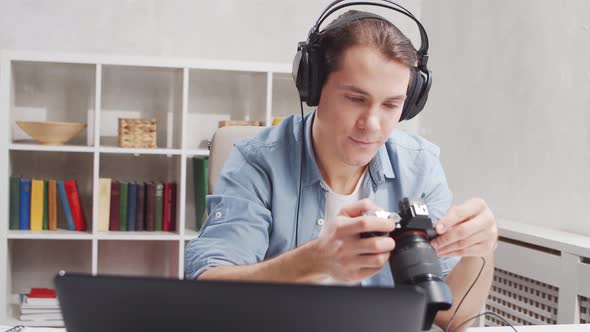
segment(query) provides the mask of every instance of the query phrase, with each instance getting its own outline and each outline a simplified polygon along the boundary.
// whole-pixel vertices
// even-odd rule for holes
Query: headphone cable
[[[302,186],[303,164],[304,153],[305,147],[305,119],[303,109],[303,101],[300,101],[300,106],[302,122],[301,129],[301,142],[300,165],[299,184],[298,193],[297,206],[295,226],[295,243],[294,248],[298,248],[298,231],[300,203],[301,199]]]
[[[459,302],[453,314],[449,320],[446,327],[444,331],[447,332],[454,332],[469,322],[479,317],[487,315],[492,315],[506,323],[509,326],[516,332],[518,332],[514,326],[504,318],[494,312],[488,311],[478,314],[464,321],[456,327],[451,330],[449,330],[452,323],[458,311],[465,299],[479,279],[486,265],[486,261],[484,257],[480,257],[482,260],[482,265],[475,279],[470,286]]]

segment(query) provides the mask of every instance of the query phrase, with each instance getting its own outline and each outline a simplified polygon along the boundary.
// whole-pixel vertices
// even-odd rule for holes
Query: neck
[[[321,131],[317,127],[315,120],[312,125],[312,141],[314,154],[318,168],[323,179],[333,192],[344,195],[348,195],[353,192],[360,178],[368,165],[360,166],[354,166],[348,165],[338,160],[330,147],[320,143],[327,141],[322,139]]]

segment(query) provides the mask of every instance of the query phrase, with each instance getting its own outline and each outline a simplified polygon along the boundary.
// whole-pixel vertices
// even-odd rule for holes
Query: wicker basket
[[[157,123],[155,118],[147,119],[136,119],[118,118],[118,143],[119,147],[134,148],[157,148],[156,143]]]

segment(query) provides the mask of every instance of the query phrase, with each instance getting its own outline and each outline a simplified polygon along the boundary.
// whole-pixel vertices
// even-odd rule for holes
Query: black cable
[[[518,332],[516,328],[509,322],[506,319],[495,313],[490,311],[485,311],[487,312],[484,312],[474,316],[463,322],[459,325],[453,329],[454,332],[469,322],[481,316],[490,315],[494,316],[504,322],[516,332]]]
[[[298,230],[299,216],[300,204],[302,188],[302,182],[303,164],[305,145],[305,119],[303,109],[303,103],[304,102],[300,101],[301,115],[302,120],[301,131],[301,146],[300,163],[299,186],[298,193],[297,206],[295,226],[295,243],[294,248],[298,248]]]
[[[486,261],[484,257],[480,257],[482,260],[482,265],[475,279],[470,286],[459,302],[453,314],[449,320],[445,329],[445,332],[453,332],[455,331],[469,322],[479,317],[487,314],[492,315],[498,318],[503,321],[508,325],[516,332],[518,332],[514,326],[504,318],[493,312],[489,311],[476,315],[464,321],[456,327],[451,331],[449,331],[450,326],[463,302],[474,286],[479,279],[486,265]]]

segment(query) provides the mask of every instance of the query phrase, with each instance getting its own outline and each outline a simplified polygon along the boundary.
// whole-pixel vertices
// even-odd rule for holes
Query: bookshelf
[[[291,64],[221,61],[179,58],[44,53],[2,50],[0,56],[0,131],[7,134],[0,141],[2,155],[0,162],[0,210],[4,211],[0,218],[0,319],[4,325],[14,323],[18,313],[15,294],[26,291],[31,287],[51,287],[54,274],[60,270],[98,274],[109,273],[183,278],[185,244],[197,235],[192,178],[192,156],[208,156],[207,142],[217,127],[218,120],[258,120],[269,125],[274,117],[299,113],[298,97],[291,76]],[[101,176],[123,180],[144,181],[157,179],[177,182],[176,232],[98,232],[98,180]],[[11,175],[42,178],[77,179],[88,226],[86,233],[62,229],[40,232],[9,230],[9,179]],[[16,128],[15,120],[85,122],[89,126],[74,139],[62,146],[46,146],[37,144]],[[158,122],[157,149],[117,148],[117,117],[155,117]]]

